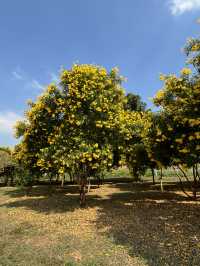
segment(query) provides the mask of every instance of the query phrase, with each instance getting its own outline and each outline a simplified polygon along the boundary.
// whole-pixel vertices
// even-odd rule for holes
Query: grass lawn
[[[33,188],[29,197],[25,196],[23,191],[17,188],[5,187],[0,188],[0,265],[28,265],[66,265],[101,266],[114,265],[126,266],[131,265],[173,265],[177,266],[192,265],[200,265],[200,202],[191,202],[181,193],[173,183],[165,185],[165,192],[161,193],[158,185],[153,186],[150,182],[140,183],[124,183],[119,180],[115,183],[108,182],[99,188],[93,186],[87,197],[87,204],[85,208],[80,208],[76,186],[69,185],[62,189],[55,186],[50,195],[47,186],[38,186]]]

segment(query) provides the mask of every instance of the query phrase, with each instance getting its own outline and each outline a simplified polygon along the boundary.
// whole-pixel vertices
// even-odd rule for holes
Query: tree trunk
[[[89,194],[91,186],[90,179],[89,177],[88,182],[88,187],[87,191]]]
[[[71,182],[75,181],[73,180],[73,176],[71,172],[69,172],[70,182]]]
[[[30,194],[32,190],[32,185],[30,185],[26,187],[25,190],[25,194],[27,197],[31,195]]]
[[[198,184],[197,179],[197,175],[196,166],[197,165],[193,166],[193,197],[195,201],[197,198],[197,186]]]
[[[84,206],[86,201],[86,192],[85,194],[86,188],[86,181],[88,181],[84,178],[85,179],[81,179],[80,182],[79,188],[80,194],[80,206]]]
[[[178,173],[176,169],[176,167],[172,166],[180,182],[180,187],[182,191],[189,199],[193,200],[193,197],[189,195],[189,194],[186,190],[185,192],[184,186],[182,182],[182,178],[181,177]],[[182,174],[183,172],[185,177],[186,175],[185,174],[182,170]],[[180,167],[177,168],[180,170]]]
[[[53,192],[52,181],[52,173],[50,173],[49,176],[49,183],[48,187],[49,195],[51,196]]]
[[[13,186],[14,180],[13,172],[10,177],[10,186]]]
[[[64,187],[65,177],[63,174],[61,182],[61,187],[63,188]]]
[[[49,182],[51,185],[52,181],[52,174],[50,172],[49,177]]]
[[[160,182],[161,192],[165,191],[164,190],[163,185],[163,176],[162,167],[160,170]]]
[[[120,157],[120,153],[118,148],[117,145],[113,151],[113,162],[112,167],[114,168],[118,168],[119,166]]]
[[[155,179],[154,168],[151,168],[152,175],[153,185],[155,185]]]
[[[198,169],[198,164],[196,164],[196,177],[198,178],[198,182],[200,182],[200,177]]]
[[[102,186],[103,182],[102,180],[98,175],[97,179],[97,183],[98,189],[100,186],[101,184]]]

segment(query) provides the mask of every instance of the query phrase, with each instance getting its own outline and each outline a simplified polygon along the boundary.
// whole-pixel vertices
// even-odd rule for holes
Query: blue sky
[[[61,67],[70,68],[74,62],[85,63],[93,63],[104,66],[108,69],[118,65],[121,74],[126,77],[127,81],[124,85],[127,92],[133,92],[141,95],[142,99],[152,106],[150,99],[162,85],[159,79],[159,73],[178,73],[183,66],[186,58],[181,50],[188,37],[198,36],[200,29],[200,24],[195,23],[200,16],[200,0],[104,0],[29,0],[22,0],[14,1],[8,0],[0,2],[0,125],[0,145],[12,145],[16,143],[12,131],[13,124],[23,116],[27,99],[33,99],[42,92],[43,87],[49,83],[56,80]]]

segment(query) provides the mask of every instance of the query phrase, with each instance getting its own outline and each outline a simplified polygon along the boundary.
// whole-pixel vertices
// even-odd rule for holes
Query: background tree
[[[118,132],[119,132],[119,136],[118,138],[120,141],[119,149],[121,153],[126,159],[126,163],[134,180],[135,181],[139,181],[142,174],[144,174],[144,173],[147,168],[147,153],[143,144],[142,140],[141,131],[143,127],[143,122],[142,122],[144,114],[145,113],[139,112],[133,112],[128,110],[124,110],[120,115],[118,118],[119,127]]]
[[[144,112],[146,108],[146,103],[142,101],[140,96],[132,93],[128,93],[125,98],[124,109],[128,112]],[[120,143],[120,137],[117,132],[114,137],[115,141],[113,148],[113,167],[119,167],[120,165],[119,163],[124,153],[119,149]],[[135,153],[137,149],[139,153],[140,148],[138,150],[135,145],[131,155],[129,152],[129,156],[127,153],[125,157],[129,158],[128,162],[132,162],[132,168],[133,166],[133,161],[134,163],[132,156],[135,156]],[[139,164],[139,161],[136,168],[139,170],[138,166],[143,164],[141,160]],[[132,126],[128,123],[127,125],[125,121],[122,122],[123,123],[125,122],[126,125],[131,127]],[[143,146],[137,146],[141,148]],[[138,155],[142,160],[142,157]],[[133,175],[133,171],[131,171],[132,173]],[[135,175],[135,179],[137,179],[136,177]],[[134,146],[135,144],[135,142],[134,141]]]
[[[141,112],[145,111],[146,107],[146,103],[142,101],[140,96],[132,93],[128,93],[126,96],[126,100],[125,109],[127,110]]]
[[[154,169],[159,169],[160,171],[160,179],[161,189],[163,192],[162,177],[162,169],[165,168],[169,167],[171,165],[173,150],[172,151],[170,136],[171,138],[171,129],[169,126],[168,122],[169,122],[167,118],[163,112],[151,113],[153,112],[147,112],[146,115],[145,119],[143,119],[143,127],[141,135],[142,135],[142,141],[148,154],[149,161],[148,162],[148,166],[151,168],[152,172],[153,180],[154,178]],[[155,183],[154,179],[152,183]]]
[[[0,176],[5,186],[9,185],[8,184],[9,179],[10,180],[9,184],[12,185],[13,185],[14,177],[14,171],[16,164],[13,159],[12,154],[12,152],[10,148],[8,147],[0,147]]]

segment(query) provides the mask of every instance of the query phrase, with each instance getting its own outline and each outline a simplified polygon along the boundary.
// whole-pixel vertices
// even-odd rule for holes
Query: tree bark
[[[182,191],[188,198],[192,200],[194,198],[191,196],[185,191],[184,186],[182,182],[181,176],[180,176],[176,170],[177,169],[173,166],[172,166],[175,172],[175,173],[179,179],[180,183],[180,187]]]
[[[165,191],[164,190],[163,185],[163,176],[162,167],[160,170],[160,182],[161,192]]]
[[[90,179],[89,177],[88,182],[88,187],[87,191],[89,194],[91,186]]]
[[[71,172],[69,171],[70,182],[71,182],[75,181],[73,180],[73,176]]]
[[[198,183],[197,185],[197,179],[196,166],[193,166],[193,196],[194,200],[197,200],[197,187]]]
[[[86,180],[84,179],[82,179],[80,183],[79,189],[80,191],[80,206],[84,206],[86,201],[86,192],[85,194],[86,188]]]
[[[61,182],[61,187],[63,188],[64,187],[65,177],[63,174]]]
[[[154,168],[151,168],[152,176],[153,185],[155,185],[155,179]]]

